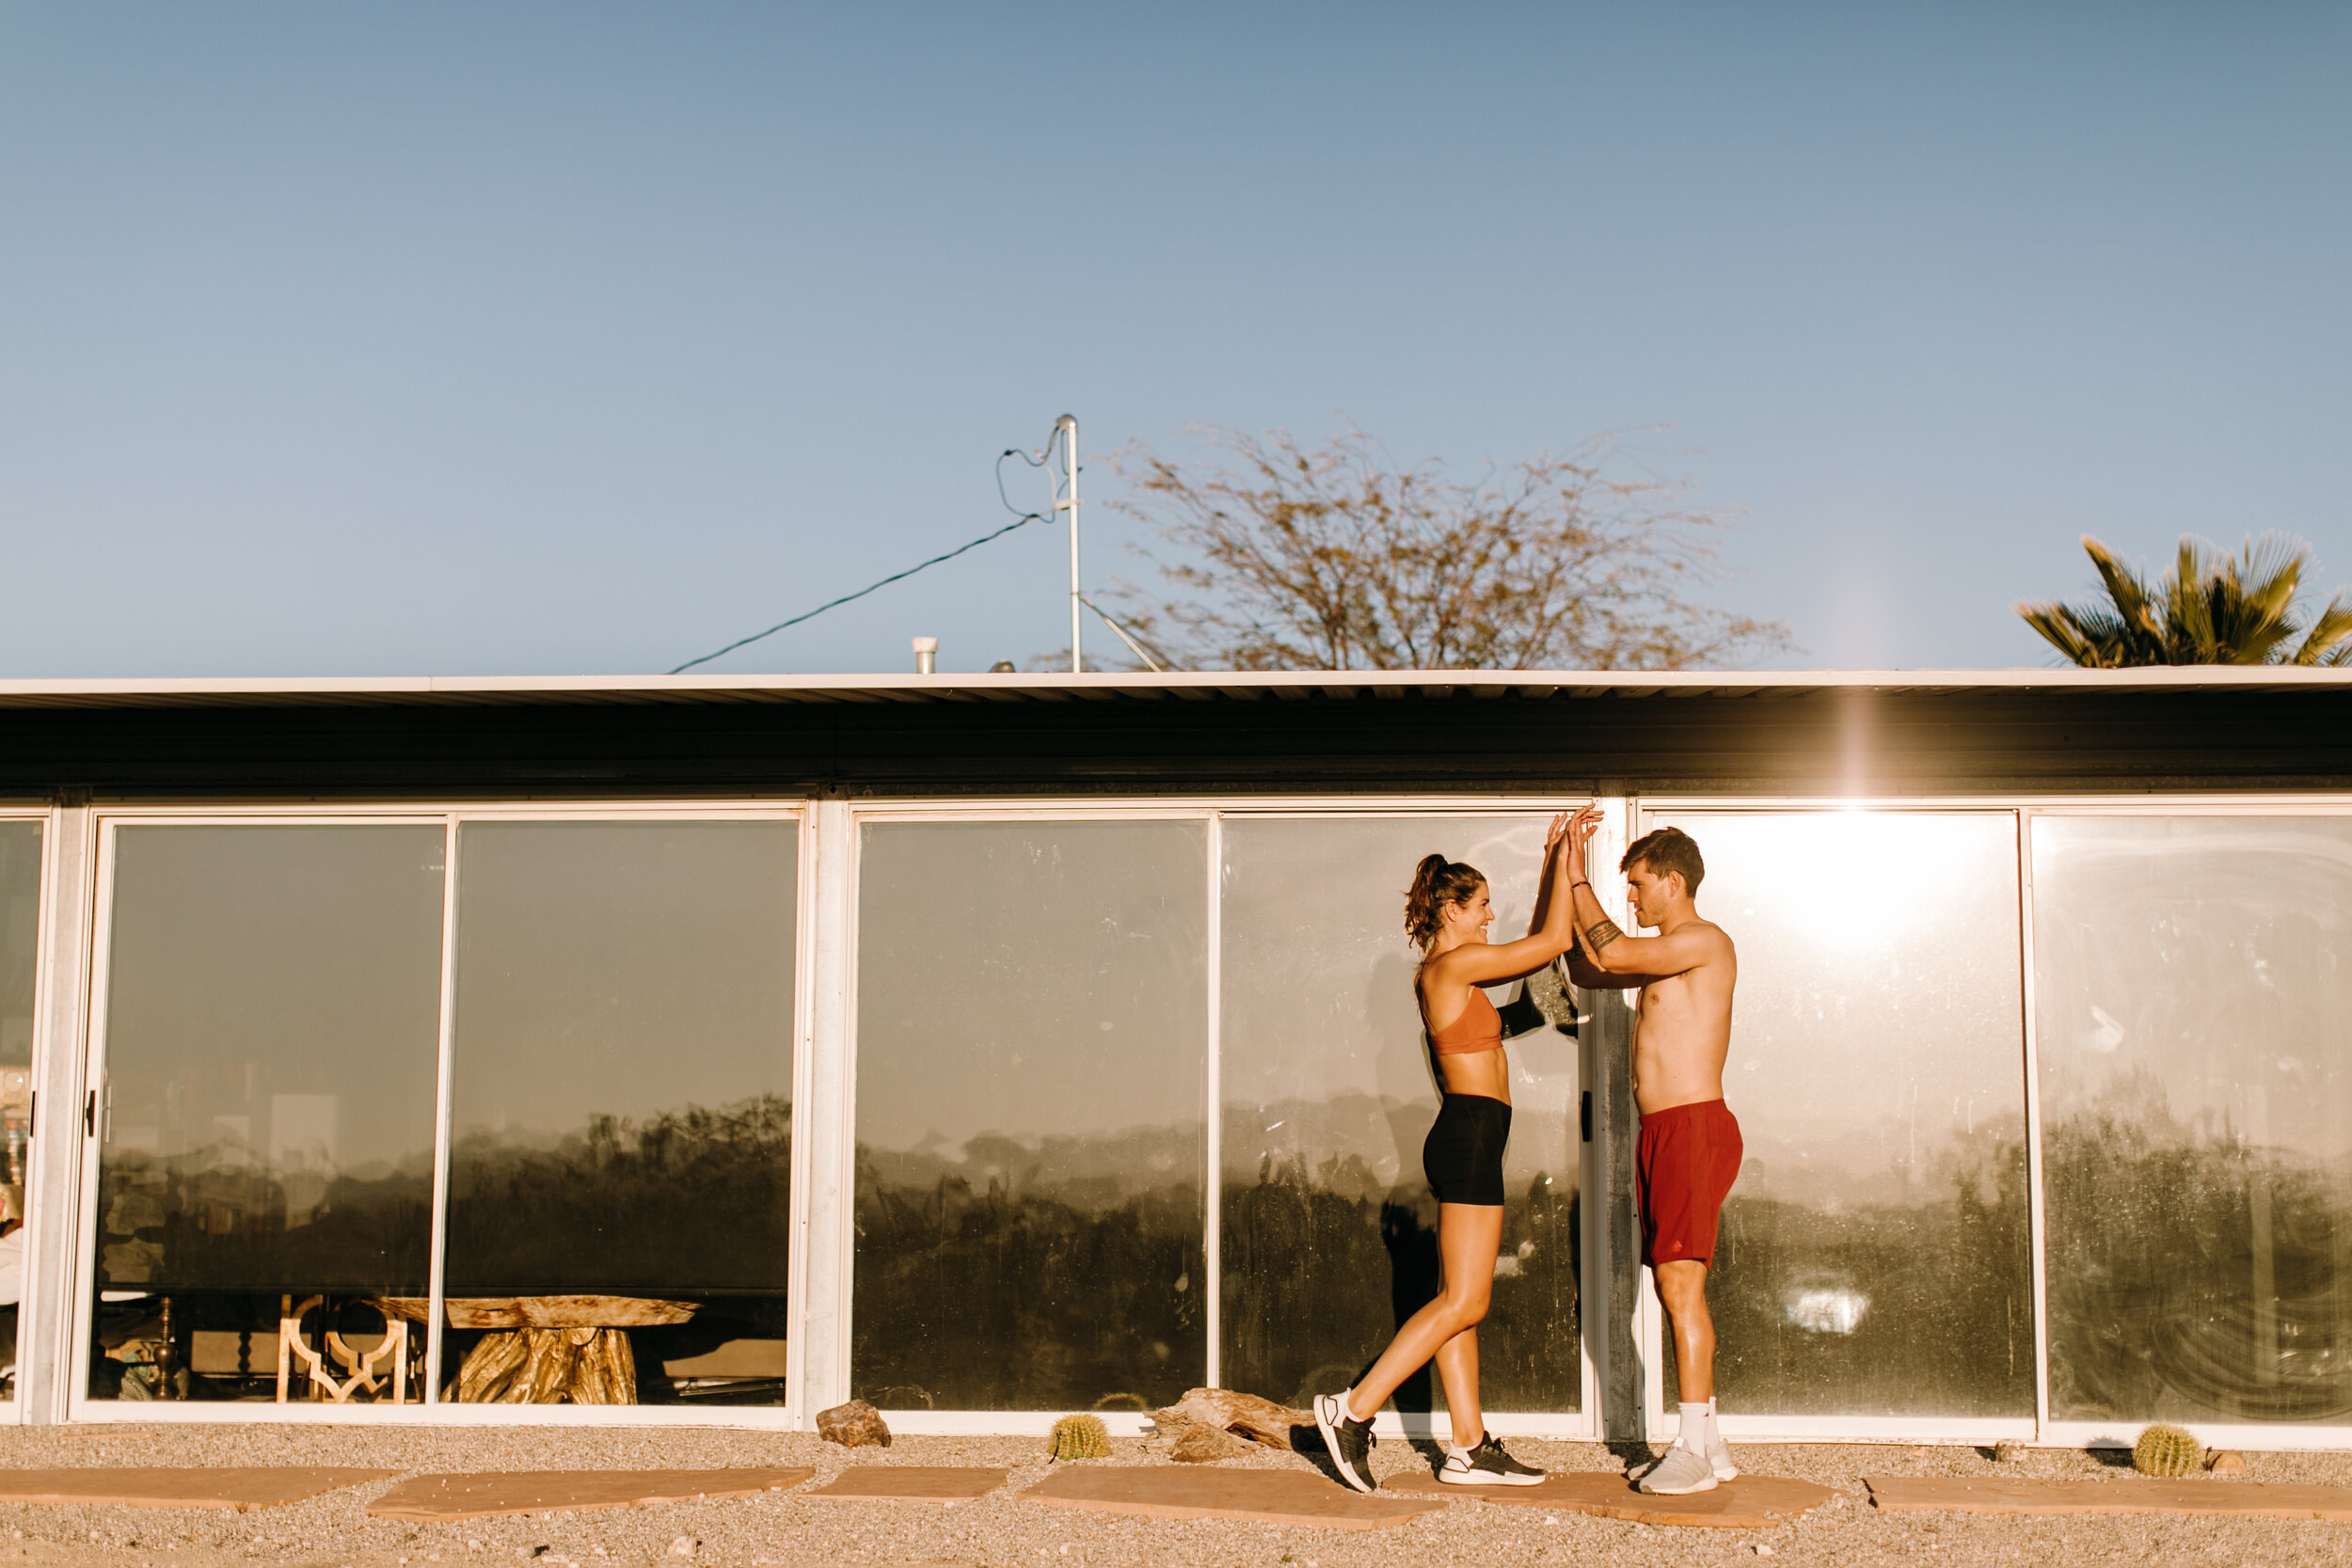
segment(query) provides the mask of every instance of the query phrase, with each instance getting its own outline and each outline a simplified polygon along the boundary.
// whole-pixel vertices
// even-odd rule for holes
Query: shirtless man
[[[1696,844],[1677,828],[1660,829],[1632,843],[1622,862],[1636,924],[1658,934],[1629,938],[1605,915],[1587,877],[1586,846],[1602,822],[1597,805],[1577,816],[1565,843],[1579,943],[1568,956],[1569,979],[1583,988],[1638,989],[1632,1053],[1633,1088],[1642,1121],[1635,1159],[1645,1263],[1650,1266],[1675,1338],[1681,1418],[1677,1441],[1640,1481],[1642,1491],[1676,1495],[1709,1490],[1739,1474],[1718,1428],[1713,1382],[1715,1337],[1705,1291],[1723,1204],[1738,1173],[1742,1148],[1738,1123],[1723,1101],[1723,1073],[1729,1043],[1737,954],[1727,933],[1698,915],[1693,898],[1705,870]]]

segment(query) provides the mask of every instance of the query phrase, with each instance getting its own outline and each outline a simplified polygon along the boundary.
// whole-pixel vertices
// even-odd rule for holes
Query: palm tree
[[[2352,606],[2341,589],[2316,615],[2306,622],[2299,576],[2312,550],[2307,542],[2271,532],[2247,541],[2235,559],[2194,535],[2182,537],[2175,567],[2153,582],[2088,534],[2081,540],[2106,588],[2106,601],[2021,603],[2014,608],[2025,621],[2076,666],[2104,669],[2163,665],[2352,665]]]

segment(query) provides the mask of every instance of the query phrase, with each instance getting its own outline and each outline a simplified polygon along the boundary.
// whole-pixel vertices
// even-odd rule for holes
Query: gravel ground
[[[1019,1503],[1015,1492],[1046,1475],[1042,1438],[901,1437],[889,1450],[842,1450],[807,1434],[702,1430],[255,1428],[0,1429],[0,1463],[12,1466],[349,1465],[426,1471],[815,1465],[822,1481],[850,1463],[1009,1465],[1012,1484],[985,1499],[955,1506],[814,1502],[790,1494],[550,1516],[434,1524],[369,1519],[361,1508],[389,1481],[259,1513],[0,1505],[0,1564],[154,1563],[155,1568],[220,1568],[255,1560],[361,1568],[490,1567],[531,1560],[551,1568],[730,1568],[813,1564],[1186,1568],[1250,1564],[1311,1568],[1442,1561],[1503,1564],[1585,1559],[1635,1568],[1755,1562],[1867,1564],[1918,1562],[2312,1564],[2352,1563],[2352,1524],[2139,1516],[2012,1518],[1874,1513],[1859,1482],[1866,1474],[2111,1477],[2129,1473],[2083,1452],[2043,1451],[2002,1466],[1974,1449],[1830,1445],[1740,1448],[1743,1466],[1829,1483],[1843,1494],[1829,1509],[1766,1531],[1668,1528],[1463,1500],[1393,1528],[1359,1532],[1214,1521],[1158,1521]],[[2352,1454],[2249,1454],[2249,1480],[2352,1483]],[[1598,1445],[1528,1440],[1511,1445],[1532,1462],[1562,1469],[1621,1469],[1621,1460]],[[1407,1445],[1386,1439],[1375,1457],[1384,1476],[1424,1462]],[[1159,1444],[1118,1439],[1110,1465],[1159,1463]],[[1305,1467],[1307,1460],[1266,1451],[1229,1465]]]

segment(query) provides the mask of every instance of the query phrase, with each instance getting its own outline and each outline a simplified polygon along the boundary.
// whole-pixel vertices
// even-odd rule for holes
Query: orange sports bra
[[[1442,1029],[1428,1032],[1436,1054],[1470,1053],[1499,1049],[1502,1043],[1501,1020],[1496,1009],[1482,988],[1471,986],[1469,1005],[1455,1021]]]

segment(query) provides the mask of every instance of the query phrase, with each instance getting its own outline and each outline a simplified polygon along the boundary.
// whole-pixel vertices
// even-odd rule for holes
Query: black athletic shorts
[[[1424,1174],[1438,1202],[1500,1207],[1506,1203],[1502,1166],[1513,1110],[1504,1101],[1470,1095],[1447,1095],[1423,1146]]]

